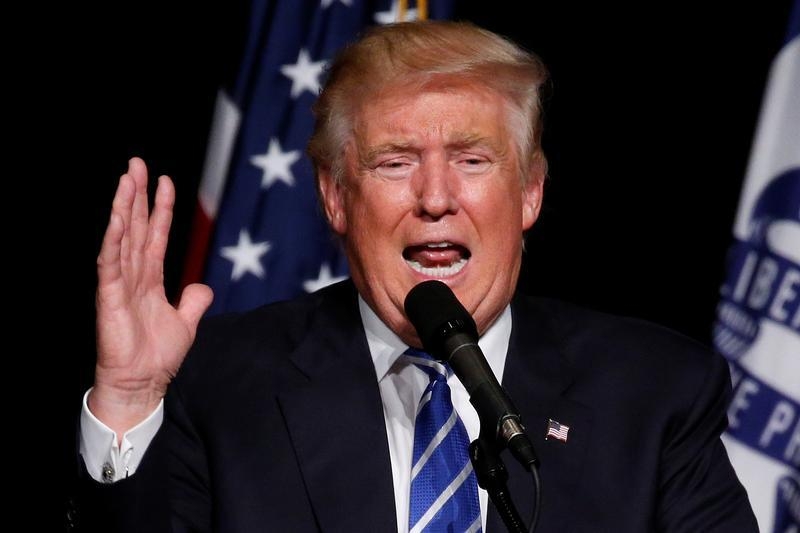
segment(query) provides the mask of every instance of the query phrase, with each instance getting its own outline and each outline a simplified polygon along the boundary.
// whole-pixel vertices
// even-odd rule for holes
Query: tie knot
[[[447,378],[451,371],[447,363],[436,360],[433,356],[426,352],[413,348],[409,348],[404,352],[408,361],[427,373],[432,381],[446,381]]]
[[[432,355],[422,350],[411,347],[409,347],[404,353],[411,356],[415,357],[419,357],[431,360],[435,360]]]

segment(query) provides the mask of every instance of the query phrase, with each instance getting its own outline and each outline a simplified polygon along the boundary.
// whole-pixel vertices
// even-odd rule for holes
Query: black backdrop
[[[658,321],[708,344],[731,229],[770,61],[782,43],[790,2],[743,2],[719,11],[700,2],[672,2],[661,5],[611,6],[594,3],[588,7],[564,2],[530,2],[522,14],[520,1],[458,1],[457,16],[503,33],[541,55],[552,71],[553,89],[546,111],[545,147],[551,164],[543,215],[530,234],[520,287],[527,292],[563,298],[594,308]],[[61,514],[73,466],[74,420],[81,394],[90,383],[94,355],[93,316],[94,264],[117,179],[131,155],[144,157],[153,174],[169,173],[179,190],[166,274],[171,295],[177,287],[217,84],[228,72],[240,41],[243,1],[192,6],[190,12],[175,3],[145,0],[82,13],[61,28],[52,67],[50,104],[62,112],[52,135],[64,150],[46,187],[37,193],[50,212],[56,241],[68,231],[69,252],[46,292],[56,303],[55,314],[71,327],[44,345],[54,376],[57,462],[56,514]]]

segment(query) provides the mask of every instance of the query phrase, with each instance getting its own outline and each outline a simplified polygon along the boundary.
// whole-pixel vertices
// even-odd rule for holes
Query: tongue
[[[404,256],[406,259],[417,262],[424,267],[449,266],[460,260],[463,256],[463,248],[456,246],[451,246],[440,248],[433,248],[422,246],[413,246],[406,249]]]

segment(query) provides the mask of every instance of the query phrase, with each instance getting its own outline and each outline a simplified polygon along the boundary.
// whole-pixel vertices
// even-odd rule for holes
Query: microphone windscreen
[[[441,344],[445,336],[456,331],[470,334],[477,338],[477,330],[474,320],[457,298],[449,286],[438,280],[428,280],[418,284],[409,291],[404,303],[405,312],[414,327],[423,344],[423,348],[435,357],[441,358]]]

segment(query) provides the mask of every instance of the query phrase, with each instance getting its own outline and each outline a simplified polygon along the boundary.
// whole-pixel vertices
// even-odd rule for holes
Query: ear
[[[545,168],[546,164],[543,157],[539,156],[534,158],[530,168],[527,182],[522,186],[522,230],[525,231],[532,227],[535,222],[538,218],[542,204],[545,175]]]
[[[331,227],[337,235],[345,235],[347,228],[347,224],[346,213],[344,207],[344,191],[342,186],[336,183],[329,169],[320,169],[318,174],[319,184],[319,190],[326,216]]]

